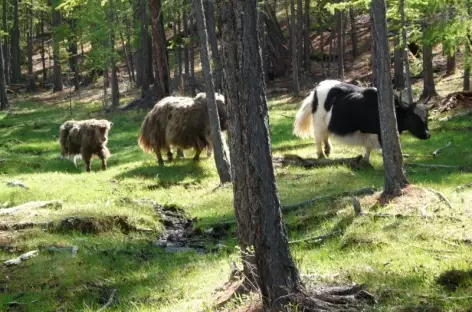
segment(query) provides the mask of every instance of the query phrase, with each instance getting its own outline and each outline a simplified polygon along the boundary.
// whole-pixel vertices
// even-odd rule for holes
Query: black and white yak
[[[331,151],[330,135],[336,140],[347,145],[364,146],[364,160],[369,161],[370,154],[373,149],[381,150],[380,123],[379,118],[377,89],[373,87],[364,88],[336,80],[323,80],[305,99],[295,118],[293,134],[301,138],[315,137],[318,158],[322,158],[329,155]],[[428,110],[426,104],[428,100],[421,104],[408,105],[402,102],[401,96],[395,94],[394,98],[397,123],[397,127],[400,134],[406,130],[421,140],[429,139],[431,135],[428,129]],[[324,151],[321,147],[324,143]]]

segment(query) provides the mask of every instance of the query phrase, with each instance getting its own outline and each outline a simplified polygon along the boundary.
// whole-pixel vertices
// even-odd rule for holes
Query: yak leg
[[[102,165],[102,170],[106,170],[107,168],[107,163],[106,159],[107,151],[103,149],[98,153],[98,157],[101,159]]]
[[[197,147],[195,148],[196,152],[196,153],[193,159],[195,161],[199,161],[200,157],[200,156],[202,149],[201,149]]]
[[[86,168],[86,171],[89,172],[91,171],[91,160],[92,156],[93,155],[89,154],[82,153],[82,159],[84,160]]]
[[[319,129],[315,129],[315,134],[314,132],[317,154],[318,158],[325,158],[325,155],[322,148],[322,144],[325,139],[327,136],[325,132],[325,131]]]
[[[159,165],[164,165],[164,163],[161,153],[160,148],[159,148],[157,149],[156,150],[156,154],[157,160]]]
[[[184,158],[185,158],[183,151],[180,147],[177,147],[177,159]]]
[[[168,146],[167,149],[167,159],[170,163],[173,159],[173,154],[170,146]]]
[[[329,135],[328,133],[325,137],[324,142],[324,150],[326,157],[329,157],[332,147],[330,142]]]

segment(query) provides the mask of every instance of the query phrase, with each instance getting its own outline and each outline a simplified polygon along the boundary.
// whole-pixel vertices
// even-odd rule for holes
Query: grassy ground
[[[227,247],[205,255],[194,252],[166,253],[153,243],[164,228],[151,206],[137,204],[131,200],[147,198],[163,204],[176,204],[197,220],[195,226],[206,230],[217,222],[234,218],[231,187],[225,187],[212,191],[218,182],[213,160],[204,158],[197,165],[191,161],[192,151],[186,151],[188,159],[175,162],[162,168],[158,167],[152,155],[142,153],[137,144],[137,134],[145,112],[101,115],[99,104],[76,104],[72,118],[105,117],[114,123],[110,136],[109,147],[113,155],[109,161],[109,170],[102,173],[98,159],[93,161],[92,173],[85,173],[81,161],[77,170],[71,162],[59,160],[58,132],[60,124],[71,117],[66,106],[24,99],[15,104],[15,109],[9,114],[0,114],[0,204],[5,208],[35,200],[63,200],[62,209],[44,209],[35,214],[15,216],[2,215],[2,222],[33,221],[37,222],[61,220],[71,216],[93,216],[99,220],[111,216],[124,216],[134,226],[148,231],[124,233],[118,228],[104,228],[97,234],[83,234],[76,232],[59,232],[37,228],[18,231],[0,231],[0,260],[4,261],[34,249],[39,249],[39,256],[13,267],[0,266],[0,310],[49,311],[94,311],[105,304],[115,288],[117,300],[109,310],[122,311],[184,311],[211,310],[212,293],[228,279],[231,261],[238,261],[237,241],[231,231],[219,241]],[[455,188],[472,181],[472,174],[446,169],[412,168],[408,172],[409,182],[441,191],[453,203],[451,210],[434,195],[416,198],[385,207],[372,207],[371,198],[363,198],[362,203],[365,211],[397,213],[420,216],[422,210],[432,218],[354,218],[350,198],[324,202],[297,210],[285,215],[290,240],[341,230],[338,234],[320,244],[309,243],[291,244],[291,251],[302,274],[315,274],[315,281],[354,282],[368,284],[370,291],[379,296],[380,302],[374,311],[426,311],[426,307],[436,307],[444,311],[464,311],[472,304],[470,280],[453,291],[436,284],[436,277],[450,269],[471,270],[472,248],[466,239],[472,239],[470,227],[472,191],[455,192]],[[341,167],[308,170],[297,168],[276,169],[278,186],[283,204],[291,204],[317,196],[370,186],[382,187],[383,181],[381,154],[373,153],[371,160],[375,168],[356,171]],[[463,129],[470,124],[470,118],[462,117],[446,122],[431,121],[432,139],[420,142],[407,134],[402,135],[402,149],[411,156],[405,161],[469,166],[472,162],[472,138],[469,130]],[[273,154],[295,153],[301,156],[315,156],[313,142],[299,140],[292,136],[292,121],[299,103],[285,96],[270,101]],[[361,149],[349,149],[335,143],[332,158],[359,155]],[[50,246],[61,247],[79,246],[77,256],[73,257],[69,249],[50,251]],[[431,157],[433,151],[449,142],[453,142],[436,160]],[[5,186],[12,179],[23,181],[30,189]]]

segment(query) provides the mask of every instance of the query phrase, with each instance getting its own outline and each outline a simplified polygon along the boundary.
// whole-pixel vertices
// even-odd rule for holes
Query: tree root
[[[426,188],[426,189],[435,194],[440,198],[440,200],[447,204],[450,209],[453,209],[453,207],[449,200],[445,197],[445,195],[440,192],[430,188]]]

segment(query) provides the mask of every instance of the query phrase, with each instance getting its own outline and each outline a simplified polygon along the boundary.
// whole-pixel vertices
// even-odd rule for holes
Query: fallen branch
[[[61,201],[57,201],[53,200],[55,201],[35,201],[29,202],[13,207],[0,210],[0,215],[8,214],[13,215],[19,214],[20,213],[24,211],[28,211],[29,212],[36,209],[47,209],[45,208],[61,209],[62,207],[62,203]]]
[[[23,254],[18,257],[4,262],[4,265],[10,266],[13,265],[17,265],[21,263],[22,261],[27,260],[38,255],[39,254],[39,250],[34,250]]]
[[[439,197],[441,201],[445,202],[449,207],[451,209],[453,209],[453,207],[449,200],[445,197],[445,195],[440,192],[430,188],[426,188],[426,189],[435,194]]]
[[[286,154],[282,156],[273,156],[273,162],[275,167],[279,167],[291,165],[302,167],[306,169],[345,165],[353,169],[359,169],[365,167],[371,167],[371,165],[363,160],[363,157],[360,155],[356,157],[352,158],[326,159],[328,158],[317,159],[313,158],[303,158],[297,155]]]
[[[471,188],[472,186],[472,182],[466,184],[465,185],[459,186],[455,188],[455,192],[460,192],[468,188]]]
[[[445,146],[437,149],[433,152],[433,157],[436,158],[441,150],[442,150],[448,147],[452,144],[450,140]]]
[[[311,205],[317,202],[329,200],[333,200],[341,197],[354,196],[370,195],[376,192],[378,190],[375,188],[369,187],[371,188],[363,188],[356,190],[351,191],[347,191],[340,193],[330,195],[320,196],[315,197],[309,200],[308,200],[298,203],[282,207],[282,211],[284,212],[294,210],[306,205]]]
[[[289,244],[293,244],[303,242],[309,241],[313,241],[316,243],[322,242],[323,241],[328,238],[337,234],[342,233],[340,230],[336,230],[338,231],[333,231],[329,233],[322,235],[309,237],[302,239],[293,241],[289,241]]]
[[[428,168],[435,169],[451,169],[466,172],[472,172],[472,168],[471,167],[459,166],[448,165],[436,164],[430,164],[412,163],[405,163],[405,166],[416,167]]]
[[[109,298],[105,305],[103,306],[99,309],[96,311],[99,312],[105,310],[107,308],[112,304],[117,290],[115,289],[113,289]]]

